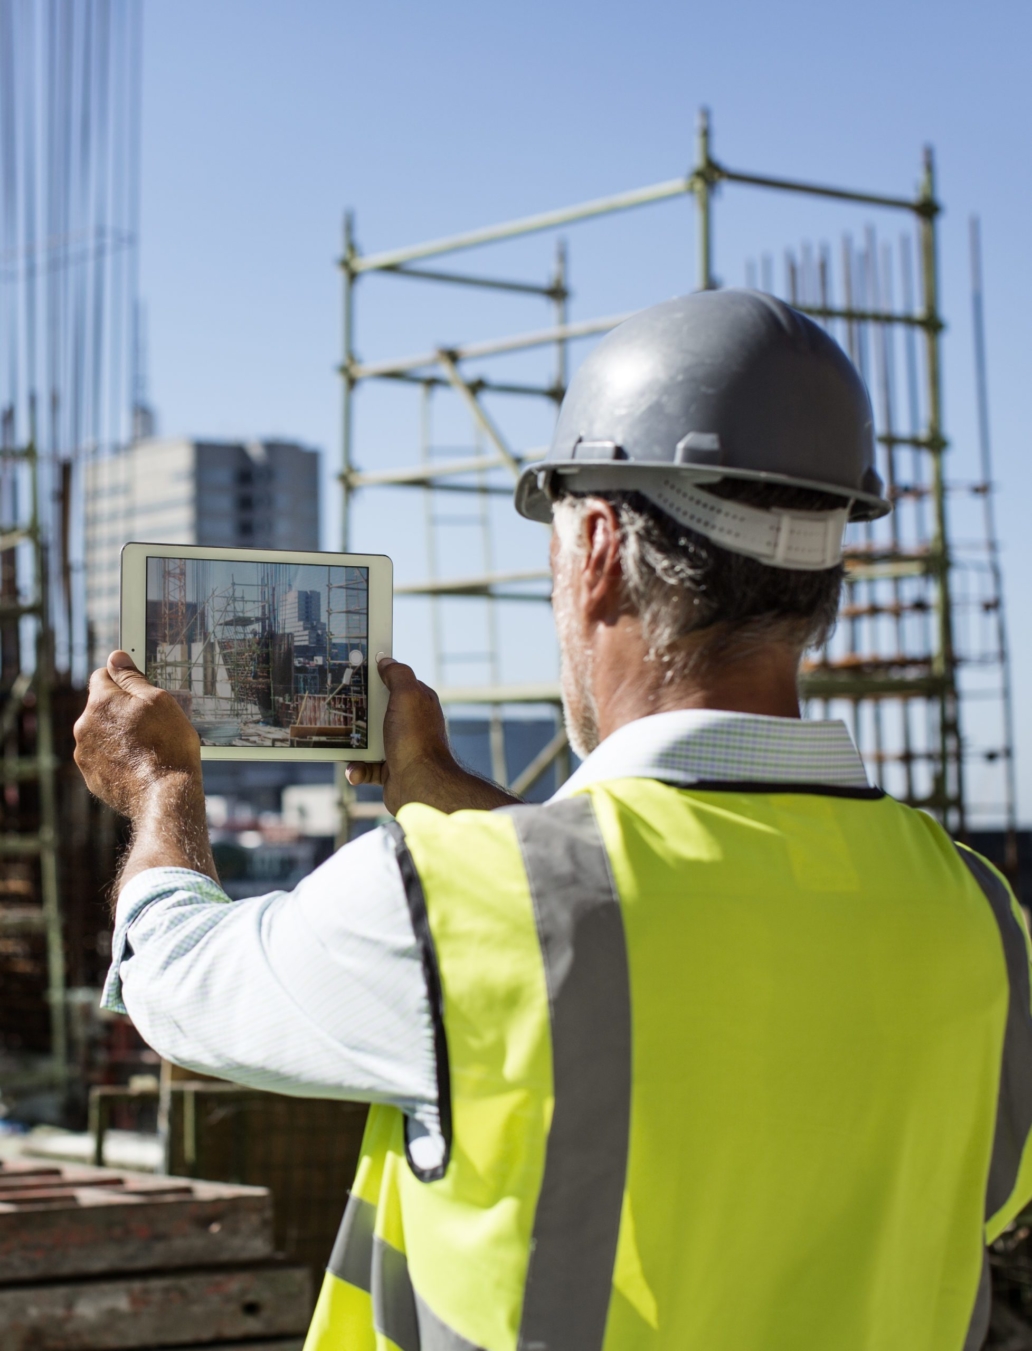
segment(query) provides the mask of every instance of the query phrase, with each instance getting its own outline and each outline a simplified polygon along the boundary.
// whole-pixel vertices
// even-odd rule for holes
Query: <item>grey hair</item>
[[[803,651],[826,643],[835,623],[844,572],[842,565],[815,573],[777,568],[726,550],[677,522],[639,493],[598,494],[616,511],[621,535],[620,555],[626,611],[639,617],[650,660],[663,664],[665,680],[675,680],[746,655],[760,647],[776,642]],[[709,492],[756,506],[817,511],[842,506],[840,499],[817,491],[743,481],[724,480],[706,487]],[[584,550],[582,523],[589,498],[566,494],[554,504],[553,521],[564,549]]]

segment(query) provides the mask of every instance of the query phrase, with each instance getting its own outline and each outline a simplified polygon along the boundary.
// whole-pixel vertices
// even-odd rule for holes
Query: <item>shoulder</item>
[[[400,810],[395,821],[386,826],[398,849],[408,848],[418,862],[478,865],[519,850],[520,842],[532,834],[575,834],[593,828],[595,813],[591,793],[584,792],[542,804],[521,804],[488,811],[472,810],[447,814],[422,804],[408,804]]]
[[[410,859],[425,886],[433,888],[445,882],[452,889],[474,884],[486,874],[500,879],[519,867],[519,849],[511,811],[459,811],[448,815],[424,804],[407,804],[386,827],[404,872],[406,858]]]

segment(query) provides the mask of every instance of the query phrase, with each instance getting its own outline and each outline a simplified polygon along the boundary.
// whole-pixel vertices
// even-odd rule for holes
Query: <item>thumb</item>
[[[108,671],[113,681],[125,692],[133,694],[141,692],[143,688],[151,688],[150,683],[137,667],[131,656],[123,650],[116,650],[110,654],[107,664]]]
[[[378,675],[390,693],[399,692],[406,687],[417,683],[414,671],[411,667],[389,656],[378,656],[377,661]]]

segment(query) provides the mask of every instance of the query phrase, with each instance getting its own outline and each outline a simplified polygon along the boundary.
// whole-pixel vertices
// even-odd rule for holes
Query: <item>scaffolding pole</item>
[[[1018,868],[1017,821],[1017,794],[1013,700],[1009,643],[1005,611],[1002,569],[995,517],[993,464],[990,428],[984,314],[984,294],[980,222],[974,215],[969,222],[969,234],[973,332],[978,422],[979,455],[985,535],[989,545],[998,649],[1002,676],[1001,702],[1005,785],[1005,867],[1011,877],[1016,876]]]

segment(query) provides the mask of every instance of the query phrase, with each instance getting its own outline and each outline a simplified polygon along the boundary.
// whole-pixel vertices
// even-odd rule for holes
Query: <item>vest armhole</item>
[[[444,1019],[442,988],[436,950],[429,922],[423,886],[407,843],[403,827],[395,820],[389,820],[384,827],[392,839],[415,936],[419,947],[432,1024],[440,1127],[444,1149],[441,1161],[430,1168],[422,1168],[412,1159],[406,1134],[405,1150],[407,1162],[414,1176],[422,1182],[437,1181],[445,1175],[449,1163],[452,1143],[452,1119],[450,1065]]]

